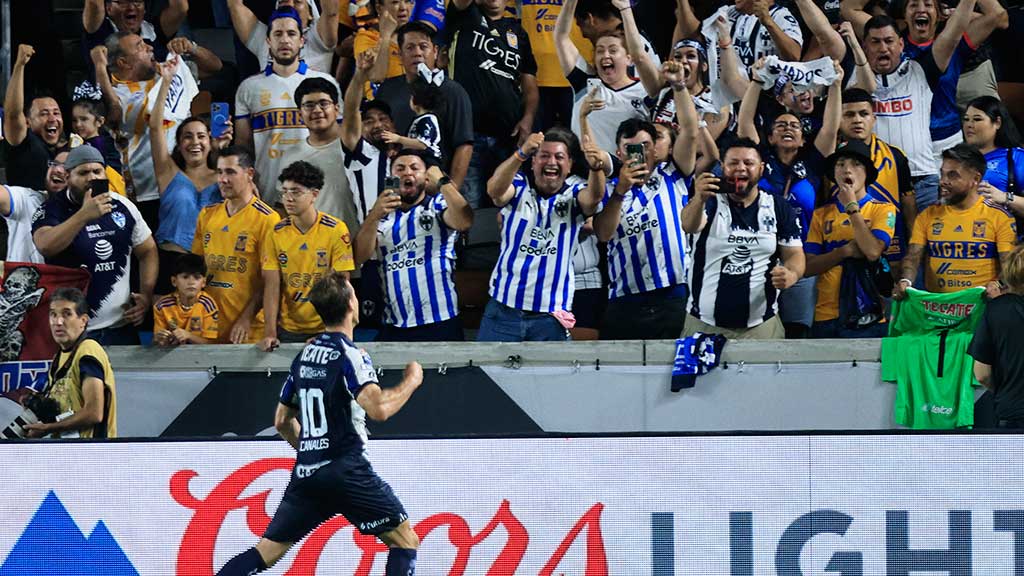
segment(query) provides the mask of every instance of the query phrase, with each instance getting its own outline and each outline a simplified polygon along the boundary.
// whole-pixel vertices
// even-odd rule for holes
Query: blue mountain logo
[[[0,576],[140,576],[101,519],[97,524],[87,539],[57,496],[50,491],[0,568]]]

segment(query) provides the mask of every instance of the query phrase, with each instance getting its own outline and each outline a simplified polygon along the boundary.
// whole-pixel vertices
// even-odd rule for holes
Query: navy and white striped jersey
[[[689,198],[684,174],[669,160],[656,166],[654,173],[643,187],[634,187],[626,193],[621,202],[620,221],[615,233],[608,243],[609,299],[625,296],[686,283],[687,250],[681,223],[681,213]],[[607,183],[604,201],[610,199],[619,178],[614,178]]]
[[[700,232],[689,237],[692,247],[692,265],[689,275],[690,296],[689,303],[690,313],[705,323],[724,328],[741,329],[759,325],[777,314],[777,291],[771,284],[770,271],[780,260],[779,247],[802,248],[800,225],[796,215],[789,203],[775,195],[759,190],[757,200],[747,207],[729,202],[727,195],[719,194],[705,202],[706,222]]]
[[[342,145],[345,170],[355,205],[357,221],[361,225],[376,202],[380,189],[386,176],[390,175],[390,158],[381,150],[374,146],[361,137],[351,152]]]
[[[369,356],[341,333],[324,332],[306,345],[293,361],[279,397],[279,402],[298,411],[301,428],[295,471],[297,478],[307,477],[320,467],[342,457],[350,455],[364,455],[368,436],[365,421],[365,411],[355,400],[366,385],[378,383],[377,376]]]
[[[579,237],[579,232],[587,217],[580,208],[577,195],[587,186],[587,181],[571,176],[558,193],[546,198],[537,194],[524,174],[520,171],[513,179],[514,196],[510,202],[501,209],[501,246],[498,260],[491,275],[489,295],[500,303],[517,310],[547,313],[571,310],[575,284],[573,256]]]
[[[458,308],[453,278],[457,232],[446,225],[442,217],[447,205],[443,195],[439,193],[434,196],[426,196],[423,201],[406,211],[398,210],[387,215],[379,222],[377,234],[382,276],[386,287],[384,317],[384,322],[403,329],[444,321],[456,316]]]

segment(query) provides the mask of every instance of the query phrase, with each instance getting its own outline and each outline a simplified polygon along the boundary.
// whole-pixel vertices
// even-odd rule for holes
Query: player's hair
[[[987,170],[987,164],[984,155],[975,147],[966,143],[961,143],[943,151],[941,157],[945,160],[951,160],[959,162],[968,168],[976,172],[980,175],[984,175]]]
[[[841,100],[842,104],[865,103],[872,104],[874,100],[873,96],[865,90],[860,88],[850,88],[843,91]]]
[[[95,100],[88,98],[81,98],[74,101],[72,105],[72,109],[77,108],[81,108],[91,115],[97,118],[105,118],[108,110],[102,100]]]
[[[737,138],[732,140],[729,144],[727,144],[721,152],[721,157],[723,162],[729,151],[733,149],[752,149],[757,153],[759,158],[761,157],[760,150],[757,144],[752,140],[748,138]]]
[[[1001,125],[995,136],[995,146],[1002,148],[1010,148],[1020,146],[1021,138],[1013,120],[1005,106],[999,99],[992,96],[981,96],[973,100],[968,104],[968,108],[974,108],[985,114],[992,122],[1001,121]]]
[[[435,112],[441,109],[445,101],[445,97],[440,87],[430,83],[418,76],[415,81],[411,83],[409,87],[412,102],[417,106],[431,112]]]
[[[182,133],[187,125],[194,122],[200,123],[206,128],[207,132],[211,137],[210,148],[207,155],[207,159],[206,163],[208,168],[215,169],[218,155],[215,151],[212,141],[212,136],[208,120],[206,118],[195,116],[190,116],[180,123],[176,129],[175,136],[175,140],[176,144],[171,153],[171,158],[180,170],[184,171],[186,168],[186,163],[184,157],[180,151],[180,146],[182,142]]]
[[[172,276],[185,275],[197,275],[205,277],[208,271],[205,259],[201,256],[190,253],[184,253],[175,260],[172,270]]]
[[[324,78],[318,77],[312,77],[304,80],[299,84],[294,93],[294,100],[297,107],[301,107],[302,99],[307,95],[311,93],[326,93],[335,105],[339,103],[339,95],[338,88],[332,83]]]
[[[400,50],[404,43],[405,36],[411,33],[417,33],[426,36],[432,44],[436,44],[435,38],[436,34],[435,30],[431,26],[419,21],[410,21],[397,29],[397,41]]]
[[[239,165],[245,168],[253,168],[254,166],[252,154],[242,146],[232,145],[220,151],[217,158],[233,157],[237,157]]]
[[[652,123],[646,120],[634,117],[621,122],[617,129],[615,139],[616,145],[620,144],[622,139],[627,138],[632,138],[641,132],[645,132],[649,134],[653,143],[657,138],[657,133],[656,129]]]
[[[1006,258],[1002,266],[1002,281],[1007,284],[1014,293],[1020,294],[1024,293],[1024,244],[1015,247]]]
[[[895,21],[889,15],[874,15],[865,23],[863,31],[865,39],[870,31],[876,29],[883,29],[890,26],[898,36],[899,32],[899,29]]]
[[[292,163],[282,170],[278,178],[278,182],[290,181],[309,189],[322,189],[325,180],[323,171],[318,167],[306,161],[300,160]]]
[[[50,302],[61,301],[69,302],[73,305],[75,312],[78,316],[86,315],[90,315],[90,308],[85,295],[80,289],[73,287],[59,287],[50,295]]]
[[[352,311],[350,307],[353,289],[345,276],[339,272],[332,272],[322,277],[314,283],[309,293],[309,300],[326,326],[335,326],[341,324]]]

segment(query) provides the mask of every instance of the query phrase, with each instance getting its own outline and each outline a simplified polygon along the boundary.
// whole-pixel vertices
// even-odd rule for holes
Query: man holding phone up
[[[150,229],[133,203],[118,194],[109,192],[104,159],[99,150],[87,145],[72,149],[65,162],[67,177],[67,191],[50,196],[33,217],[33,241],[47,263],[72,268],[87,267],[91,275],[87,296],[91,317],[87,335],[104,346],[140,344],[136,326],[142,322],[152,303],[152,295],[158,271],[157,249]],[[139,262],[140,293],[130,293],[131,256],[133,252]]]

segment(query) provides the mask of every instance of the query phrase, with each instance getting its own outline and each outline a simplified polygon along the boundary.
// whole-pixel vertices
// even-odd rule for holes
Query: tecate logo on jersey
[[[325,364],[330,361],[338,359],[341,355],[341,351],[329,347],[311,344],[302,349],[301,362],[308,362],[316,364]]]

